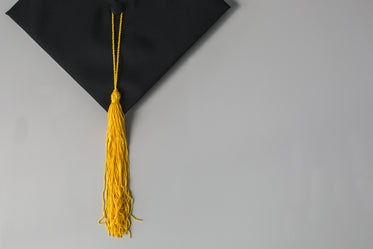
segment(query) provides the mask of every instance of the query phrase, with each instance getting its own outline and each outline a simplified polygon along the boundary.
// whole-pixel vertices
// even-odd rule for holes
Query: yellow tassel
[[[111,97],[111,103],[108,112],[108,123],[106,143],[106,159],[104,179],[103,202],[103,217],[99,220],[99,224],[105,224],[109,235],[119,238],[126,234],[131,237],[130,227],[131,225],[131,218],[137,219],[132,214],[133,200],[129,188],[129,163],[127,143],[125,128],[125,117],[120,102],[120,94],[117,88],[119,60],[120,40],[122,26],[123,14],[121,12],[120,21],[120,25],[118,37],[118,46],[115,54],[114,25],[114,14],[112,14],[112,37],[113,43],[114,87]]]
[[[108,126],[106,144],[105,186],[103,195],[104,201],[104,212],[103,216],[108,232],[110,236],[121,237],[125,234],[130,233],[130,227],[131,223],[130,219],[132,211],[132,204],[133,202],[129,188],[128,182],[129,178],[129,165],[127,143],[125,132],[125,120],[123,111],[119,101],[120,99],[120,94],[116,88],[111,95],[111,104],[108,111]]]

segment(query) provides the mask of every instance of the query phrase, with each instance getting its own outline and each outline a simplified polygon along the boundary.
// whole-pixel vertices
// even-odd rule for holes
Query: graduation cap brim
[[[120,5],[124,10],[124,17],[121,52],[120,57],[118,89],[122,93],[121,104],[127,112],[168,70],[230,7],[222,0],[121,0]],[[101,106],[107,110],[110,104],[110,96],[113,89],[113,74],[111,38],[111,12],[116,10],[117,5],[113,5],[113,1],[103,0],[20,0],[6,13],[32,37],[54,60],[78,82]]]

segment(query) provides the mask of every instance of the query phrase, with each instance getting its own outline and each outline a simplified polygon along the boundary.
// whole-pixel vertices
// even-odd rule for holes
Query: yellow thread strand
[[[119,28],[118,43],[117,49],[116,64],[116,83],[117,85],[118,78],[119,62],[120,51],[121,37],[122,29],[123,17],[123,13],[121,13],[120,18]],[[116,84],[115,87],[116,89]]]
[[[112,14],[112,45],[113,61],[113,73],[114,85],[114,89],[116,88],[117,84],[116,75],[117,77],[116,69],[115,46],[115,18],[113,12]]]
[[[115,47],[115,17],[113,13],[112,14],[112,45],[113,59],[113,63],[114,83],[114,89],[117,89],[118,76],[119,62],[120,51],[121,37],[122,29],[123,17],[123,13],[121,13],[120,17],[119,30],[118,35],[117,50]]]
[[[123,13],[121,13],[120,18],[117,49],[115,47],[115,18],[112,12],[112,36],[113,66],[114,90],[111,96],[111,103],[108,112],[108,123],[106,143],[106,158],[104,178],[104,188],[102,193],[103,203],[103,216],[98,222],[106,225],[109,236],[120,237],[127,233],[131,237],[130,227],[131,225],[131,218],[139,220],[132,215],[133,201],[129,188],[129,168],[128,149],[125,128],[125,117],[120,102],[120,94],[117,88],[120,48],[123,17]]]

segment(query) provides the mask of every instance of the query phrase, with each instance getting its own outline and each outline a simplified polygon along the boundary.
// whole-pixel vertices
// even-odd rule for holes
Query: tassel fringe
[[[131,217],[135,219],[132,215],[133,200],[129,188],[129,164],[127,142],[125,131],[125,117],[119,101],[120,99],[120,94],[116,88],[111,95],[111,104],[108,111],[108,125],[106,143],[106,159],[104,180],[103,201],[103,216],[99,221],[100,224],[106,224],[107,229],[109,236],[120,237],[128,233],[131,238],[130,225],[131,227]]]

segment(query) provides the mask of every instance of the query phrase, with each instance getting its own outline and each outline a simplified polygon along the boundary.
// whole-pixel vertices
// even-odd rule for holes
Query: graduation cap
[[[129,164],[124,115],[213,24],[225,13],[230,6],[222,0],[65,0],[20,0],[6,13],[23,29],[68,73],[108,112],[108,127],[106,143],[106,159],[103,196],[103,216],[99,223],[106,224],[109,236],[122,237],[125,233],[131,236],[130,229],[132,214],[133,201],[128,184],[128,169]]]

